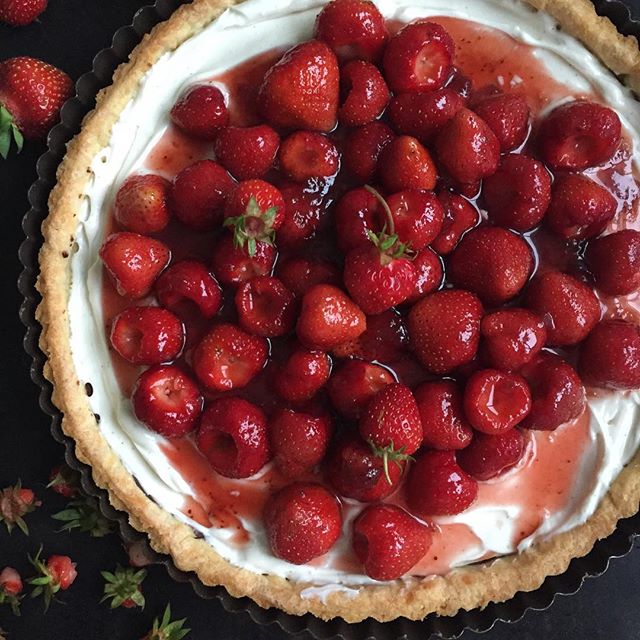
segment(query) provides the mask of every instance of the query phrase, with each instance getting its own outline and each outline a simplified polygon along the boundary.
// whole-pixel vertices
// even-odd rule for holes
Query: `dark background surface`
[[[253,623],[246,614],[228,614],[217,601],[200,600],[189,585],[172,582],[163,566],[151,566],[143,588],[148,601],[145,609],[111,611],[107,604],[99,604],[103,586],[100,570],[112,570],[117,562],[126,563],[126,555],[116,534],[95,540],[84,533],[56,533],[57,525],[49,516],[65,506],[65,500],[45,487],[50,469],[62,460],[63,448],[50,436],[49,419],[38,407],[36,388],[29,379],[30,359],[21,348],[24,331],[17,314],[21,299],[15,284],[21,268],[16,254],[22,238],[20,220],[28,207],[26,191],[36,177],[35,162],[45,148],[43,144],[28,143],[22,153],[0,163],[0,286],[2,292],[0,326],[0,488],[22,479],[23,485],[34,489],[44,505],[27,517],[31,532],[28,538],[16,530],[10,537],[0,525],[0,566],[13,565],[24,575],[31,573],[26,554],[34,554],[42,542],[45,556],[55,553],[70,555],[78,564],[79,577],[71,589],[43,615],[41,601],[24,601],[21,618],[13,617],[7,606],[0,606],[0,628],[4,629],[9,640],[126,640],[140,638],[170,601],[175,617],[187,617],[193,640],[251,638],[275,640],[286,636],[276,627],[261,628]],[[623,559],[613,560],[607,573],[600,578],[587,580],[577,595],[558,598],[551,608],[543,612],[529,611],[520,622],[510,625],[499,623],[483,637],[492,640],[515,638],[522,640],[640,639],[640,552],[635,549]],[[113,33],[121,26],[130,23],[136,11],[150,0],[50,0],[50,7],[37,23],[17,30],[0,24],[0,60],[19,55],[33,55],[61,67],[75,79],[91,69],[92,59],[99,50],[110,45]],[[636,18],[640,16],[640,0],[626,0]],[[463,639],[480,638],[477,634],[465,632]]]

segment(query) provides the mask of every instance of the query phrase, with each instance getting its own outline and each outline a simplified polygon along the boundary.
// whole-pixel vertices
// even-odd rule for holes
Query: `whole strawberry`
[[[25,26],[35,21],[46,9],[48,0],[0,0],[0,21],[13,26]]]
[[[6,159],[13,138],[18,149],[22,147],[23,139],[43,139],[51,127],[57,122],[60,110],[65,101],[71,96],[73,84],[69,76],[59,69],[40,60],[28,57],[17,57],[3,61],[0,65],[0,156]]]

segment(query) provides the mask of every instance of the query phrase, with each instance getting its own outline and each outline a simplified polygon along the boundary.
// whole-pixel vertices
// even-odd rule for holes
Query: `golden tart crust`
[[[237,2],[233,0],[197,0],[178,9],[168,20],[155,27],[114,74],[113,84],[99,93],[96,107],[84,120],[81,132],[69,143],[66,155],[57,172],[57,182],[49,198],[49,214],[43,224],[44,243],[39,256],[41,271],[37,286],[43,298],[36,315],[43,328],[39,345],[47,357],[44,374],[53,383],[53,403],[63,412],[62,429],[75,441],[77,458],[91,466],[95,483],[107,490],[112,506],[128,513],[131,525],[148,534],[154,550],[171,555],[178,569],[195,572],[205,585],[222,585],[234,596],[248,596],[263,607],[276,607],[297,616],[309,612],[323,619],[338,617],[353,623],[371,617],[383,622],[401,616],[418,621],[431,613],[453,615],[461,609],[469,610],[510,599],[518,592],[536,590],[546,577],[564,572],[572,559],[589,553],[596,541],[613,533],[618,520],[638,512],[640,497],[640,452],[621,472],[594,514],[583,524],[517,554],[454,570],[443,576],[402,580],[359,588],[357,595],[336,590],[325,598],[301,598],[301,592],[311,584],[288,581],[278,576],[256,574],[228,563],[204,540],[195,537],[193,530],[162,509],[143,492],[101,434],[72,359],[67,303],[70,289],[70,261],[79,208],[95,156],[108,144],[111,130],[126,105],[135,94],[141,78],[165,52],[173,50]],[[640,90],[640,53],[636,38],[622,35],[608,19],[597,15],[589,0],[527,0],[531,5],[552,15],[566,31],[579,39],[632,88]]]

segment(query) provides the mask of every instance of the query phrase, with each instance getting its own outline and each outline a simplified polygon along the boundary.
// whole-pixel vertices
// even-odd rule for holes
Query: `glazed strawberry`
[[[313,286],[317,284],[327,284],[338,285],[341,279],[339,270],[334,264],[325,260],[315,259],[309,259],[302,257],[293,257],[279,260],[276,269],[276,274],[287,288],[297,297],[301,297]]]
[[[443,374],[471,361],[475,356],[478,349],[480,334],[480,322],[483,311],[481,302],[475,295],[467,291],[451,289],[427,295],[413,306],[408,317],[408,330],[412,348],[417,357],[429,372]]]
[[[552,345],[565,346],[576,344],[584,339],[597,323],[601,316],[600,303],[591,289],[579,280],[565,273],[550,271],[535,278],[528,287],[526,302],[528,308],[544,319],[547,330],[547,343]]]
[[[461,390],[455,381],[446,379],[438,381],[424,383],[415,390],[414,395],[418,408],[421,420],[423,432],[423,446],[434,449],[445,450],[455,450],[462,449],[468,446],[472,439],[473,431],[464,414]]]
[[[478,481],[484,481],[494,478],[512,468],[522,459],[525,451],[525,440],[521,432],[515,428],[496,435],[491,435],[479,432],[475,434],[469,446],[456,454],[457,462],[463,470]]]
[[[0,0],[0,21],[15,27],[28,25],[33,22],[47,9],[48,0]]]
[[[391,124],[397,133],[415,137],[424,144],[429,143],[445,124],[461,109],[465,106],[465,101],[460,95],[450,88],[445,88],[434,91],[426,91],[414,93],[405,93],[395,96],[389,105],[388,113]]]
[[[404,461],[400,460],[388,466],[388,478],[386,477],[382,458],[374,453],[370,445],[361,440],[356,434],[347,434],[332,447],[326,459],[326,477],[339,495],[363,502],[375,502],[381,500],[395,492],[401,481],[404,469]]]
[[[172,313],[165,309],[151,306],[147,307],[129,307],[116,316],[112,322],[110,336],[111,346],[126,360],[134,364],[147,365],[153,365],[174,360],[182,350],[185,337],[185,332],[182,322]]]
[[[268,356],[268,343],[264,338],[248,334],[234,325],[228,324],[217,324],[203,338],[193,353],[193,369],[200,382],[206,388],[213,391],[228,391],[246,386],[262,369],[266,363]]]
[[[406,189],[417,189],[432,190],[436,184],[437,170],[434,162],[428,150],[417,140],[410,136],[398,136],[385,145],[380,153],[377,165],[377,171],[379,179],[386,190],[392,193]]]
[[[337,204],[335,210],[336,232],[338,244],[342,252],[346,253],[352,249],[360,247],[367,247],[371,244],[369,234],[379,232],[386,217],[384,202],[377,196],[375,191],[366,187],[351,190],[344,194]]]
[[[579,170],[604,163],[609,160],[619,145],[621,137],[621,124],[618,116],[612,109],[586,100],[576,100],[559,106],[549,113],[540,125],[537,138],[538,147],[543,161],[553,169]]]
[[[531,394],[526,380],[521,376],[492,369],[483,369],[474,373],[467,382],[464,393],[464,409],[466,417],[474,428],[481,432],[493,435],[505,432],[521,422],[530,411],[532,402]]]
[[[138,233],[147,234],[159,232],[168,224],[170,216],[168,205],[168,198],[171,185],[168,181],[161,177],[153,174],[135,175],[128,177],[118,191],[115,202],[114,215],[116,222],[124,229]]]
[[[377,581],[394,580],[409,572],[426,554],[431,544],[431,531],[427,526],[414,518],[404,510],[394,505],[381,504],[370,506],[363,510],[354,521],[352,527],[352,544],[355,554],[363,565],[366,574]]]
[[[0,572],[0,605],[5,603],[9,604],[14,615],[20,615],[19,605],[20,603],[20,595],[23,590],[23,584],[22,579],[17,570],[12,567],[6,566]]]
[[[334,428],[329,418],[325,416],[318,417],[286,409],[278,411],[269,421],[269,436],[276,466],[285,477],[294,479],[299,478],[312,471],[314,467],[320,463],[324,457]]]
[[[474,183],[493,174],[498,167],[500,152],[500,143],[486,122],[469,109],[462,108],[444,126],[436,137],[435,146],[439,162],[453,179],[462,184]]]
[[[578,368],[580,375],[586,384],[601,387],[615,389],[636,389],[640,387],[640,328],[635,323],[622,320],[605,320],[596,325],[584,342],[582,346]]]
[[[214,149],[217,161],[222,165],[238,180],[246,180],[254,178],[260,178],[273,166],[280,143],[280,138],[276,131],[267,125],[260,125],[251,127],[236,127],[232,126],[222,129],[215,140]]]
[[[413,251],[419,251],[429,245],[437,236],[442,226],[444,218],[444,210],[436,196],[431,192],[414,189],[396,192],[385,199],[392,215],[394,230],[401,242],[407,244]]]
[[[281,145],[278,155],[280,168],[286,177],[297,182],[303,182],[315,178],[326,178],[336,175],[339,169],[339,152],[331,140],[322,134],[310,131],[297,131],[286,138]]]
[[[27,139],[42,139],[58,120],[60,110],[65,101],[72,96],[73,84],[69,76],[59,69],[38,59],[27,57],[15,57],[0,62],[0,156],[6,159],[13,138],[19,151],[22,147],[23,137]]]
[[[211,230],[222,222],[224,205],[235,184],[234,180],[222,166],[211,160],[202,160],[182,170],[174,179],[170,197],[170,208],[178,220],[189,227],[201,231]]]
[[[326,351],[345,342],[357,338],[366,328],[366,319],[364,314],[358,306],[341,290],[331,285],[321,284],[313,287],[304,295],[302,302],[302,307],[296,328],[298,336],[302,343],[309,347]]]
[[[421,446],[423,437],[422,425],[416,402],[409,388],[399,383],[392,383],[383,387],[368,403],[359,421],[359,432],[363,439],[370,443],[376,454],[382,457],[386,476],[388,476],[388,467],[399,460],[405,460]]]
[[[334,0],[325,6],[316,19],[315,32],[315,37],[327,43],[342,61],[358,58],[375,62],[380,58],[388,38],[388,34],[384,18],[373,3],[368,0]]]
[[[291,183],[282,187],[281,192],[285,205],[284,219],[278,230],[277,244],[281,249],[290,250],[299,248],[308,240],[314,237],[324,213],[324,208],[321,196],[308,189],[307,185]]]
[[[393,131],[388,125],[380,121],[376,121],[354,129],[347,136],[343,152],[342,164],[345,170],[362,183],[367,183],[372,181],[375,175],[379,156],[382,150],[394,137]]]
[[[299,348],[290,355],[275,379],[274,383],[277,393],[285,400],[292,403],[304,402],[310,399],[325,385],[331,373],[331,360],[327,354],[321,351],[313,351]]]
[[[443,86],[451,74],[455,44],[447,32],[440,24],[424,21],[419,21],[407,25],[391,38],[384,53],[383,65],[385,77],[390,88],[396,93],[437,90]]]
[[[227,126],[229,119],[229,114],[222,91],[214,85],[197,85],[186,90],[179,98],[171,110],[171,119],[174,124],[186,133],[196,138],[209,141],[214,140],[223,127]]]
[[[277,257],[277,251],[272,244],[256,240],[254,256],[249,256],[248,247],[236,247],[233,235],[225,234],[219,238],[214,247],[211,264],[217,280],[224,286],[238,287],[253,277],[271,274]]]
[[[612,194],[606,189],[586,176],[579,174],[567,174],[556,177],[553,185],[551,199],[546,215],[545,222],[552,231],[563,238],[580,240],[592,238],[600,234],[616,213],[617,203]]]
[[[207,407],[202,416],[196,439],[197,446],[217,473],[230,478],[247,478],[257,473],[271,458],[266,416],[259,407],[241,398],[228,397],[214,400]]]
[[[586,260],[590,270],[594,277],[596,288],[607,295],[629,295],[640,288],[640,232],[632,229],[626,229],[594,240],[589,243],[586,254]]]
[[[542,317],[535,314],[525,309],[514,308],[496,310],[484,316],[481,323],[481,353],[486,364],[490,367],[509,372],[517,371],[534,359],[546,343],[547,337],[547,331]]]
[[[531,411],[519,425],[523,428],[542,430],[552,430],[561,425],[577,418],[583,413],[586,405],[586,396],[584,386],[580,378],[572,366],[561,358],[552,353],[544,351],[520,371],[521,375],[527,380],[532,396],[532,402]]]
[[[523,154],[510,154],[504,156],[496,172],[484,180],[482,192],[490,221],[494,224],[522,232],[533,229],[542,221],[551,200],[551,178],[543,164]]]
[[[475,501],[478,491],[477,481],[463,471],[456,461],[454,451],[429,451],[420,455],[412,465],[405,486],[405,494],[408,507],[411,512],[421,517],[428,517],[438,515],[453,515],[463,512]]]
[[[147,369],[138,379],[132,397],[133,406],[136,417],[153,431],[170,438],[183,436],[193,430],[202,411],[203,398],[196,383],[180,369],[173,365],[159,365]]]
[[[24,519],[25,515],[33,511],[42,504],[36,497],[33,490],[23,487],[20,481],[14,486],[6,487],[0,491],[0,522],[4,522],[9,534],[15,525],[26,535],[30,532]]]
[[[525,142],[529,129],[530,109],[524,96],[519,94],[499,93],[500,94],[487,96],[473,102],[472,109],[483,119],[493,132],[498,140],[500,147],[503,152],[512,150],[520,146]]]
[[[351,360],[344,363],[336,372],[332,374],[327,387],[333,407],[342,415],[351,420],[357,421],[371,399],[384,387],[394,382],[394,378],[390,372],[382,366],[360,360]]]
[[[443,208],[444,213],[443,224],[438,235],[430,245],[439,255],[447,255],[455,248],[463,235],[470,229],[477,225],[479,221],[479,215],[477,209],[465,198],[449,191],[441,191],[437,196]]]
[[[461,70],[454,66],[452,72],[449,82],[447,83],[447,87],[457,93],[466,101],[468,100],[472,93],[474,87],[472,80],[461,72]]]
[[[336,124],[339,99],[339,71],[336,57],[332,50],[323,42],[312,40],[298,45],[288,50],[276,64],[267,71],[260,89],[258,99],[263,116],[275,127],[290,129],[302,129],[327,132],[333,130]]]
[[[407,298],[407,303],[413,303],[427,295],[439,289],[442,284],[444,274],[442,262],[441,258],[433,251],[428,247],[417,253],[412,262],[417,273],[416,283],[413,294]]]
[[[285,487],[270,497],[264,509],[264,520],[269,544],[274,556],[295,564],[304,564],[315,558],[328,552],[340,536],[342,524],[342,518],[340,504],[333,494],[320,485],[311,483],[295,483]]]
[[[168,308],[180,317],[184,316],[189,317],[193,308],[206,318],[212,318],[220,310],[222,303],[222,294],[220,286],[215,278],[203,263],[196,260],[188,259],[173,264],[164,271],[156,281],[155,290],[158,300],[162,306]]]
[[[241,248],[246,247],[250,258],[257,254],[257,242],[272,243],[277,229],[283,224],[284,216],[285,202],[279,190],[269,183],[262,180],[254,179],[238,183],[227,199],[224,212],[224,226],[231,229],[236,247]]]
[[[452,254],[449,262],[448,275],[455,286],[473,291],[488,305],[497,306],[516,296],[523,288],[532,272],[534,265],[532,252],[525,240],[513,232],[497,227],[482,226],[467,232]]]
[[[52,555],[44,563],[40,558],[42,547],[34,558],[29,557],[30,561],[38,573],[36,577],[29,580],[29,584],[35,585],[30,597],[44,596],[45,610],[48,609],[53,596],[61,590],[66,590],[70,588],[77,577],[76,565],[69,556]]]
[[[341,102],[338,112],[338,117],[340,124],[348,126],[362,126],[375,120],[381,116],[390,100],[391,96],[385,81],[380,72],[373,64],[362,60],[353,60],[345,65],[341,70],[340,77]]]
[[[156,279],[170,261],[170,252],[167,246],[157,240],[131,232],[121,232],[112,234],[106,239],[101,248],[99,254],[107,270],[114,281],[118,292],[122,296],[133,299],[144,297],[149,293]]]

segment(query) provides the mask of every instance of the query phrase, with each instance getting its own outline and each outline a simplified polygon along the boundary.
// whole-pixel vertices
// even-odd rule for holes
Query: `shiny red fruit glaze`
[[[443,208],[444,213],[443,224],[438,235],[431,244],[432,249],[441,255],[447,255],[455,248],[463,235],[472,228],[477,225],[480,219],[478,211],[467,199],[458,194],[447,191],[441,191],[437,196]]]
[[[594,277],[596,289],[609,296],[630,294],[640,289],[640,230],[626,229],[591,241],[588,246],[586,254],[586,260],[590,270]]]
[[[169,223],[170,213],[168,206],[168,197],[171,184],[162,177],[151,174],[144,175],[133,175],[126,179],[118,191],[115,202],[114,218],[121,227],[129,231],[142,234],[149,234],[159,232]]]
[[[315,178],[326,178],[336,175],[339,169],[339,152],[329,138],[317,132],[297,131],[283,140],[278,155],[278,160],[280,169],[286,177],[297,182],[302,182]]]
[[[174,124],[193,137],[205,140],[214,140],[221,128],[227,125],[229,117],[223,94],[219,88],[213,85],[197,85],[183,92],[171,110],[171,119]]]
[[[253,277],[271,274],[277,257],[277,250],[273,245],[265,242],[257,241],[255,255],[249,256],[248,247],[235,247],[234,238],[232,234],[224,234],[214,245],[211,264],[216,277],[221,284],[226,286],[237,287]]]
[[[313,286],[317,284],[324,284],[339,285],[341,278],[340,271],[333,263],[318,259],[309,259],[302,257],[292,257],[277,261],[276,274],[287,288],[297,297],[301,297]]]
[[[378,159],[377,168],[378,177],[385,189],[391,193],[407,189],[418,189],[431,190],[435,187],[437,176],[437,170],[434,162],[428,150],[417,140],[410,136],[399,136],[390,141],[381,151]]]
[[[389,90],[382,75],[374,65],[362,60],[355,60],[346,64],[341,70],[340,78],[341,90],[341,102],[338,112],[339,123],[346,126],[361,126],[374,121],[382,115],[391,97]]]
[[[274,383],[275,388],[280,397],[288,402],[295,403],[304,402],[311,399],[326,383],[331,373],[331,360],[327,354],[321,351],[315,351],[299,348],[291,354],[277,374]]]
[[[245,180],[263,177],[273,165],[280,143],[280,138],[277,132],[267,125],[259,125],[251,127],[236,127],[232,126],[224,128],[217,137],[214,146],[216,160],[223,166],[238,180]]]
[[[431,192],[414,189],[410,189],[395,193],[387,197],[387,202],[392,214],[396,234],[401,242],[406,244],[414,251],[419,251],[429,245],[436,237],[441,230],[444,218],[444,210],[436,196]]]
[[[485,481],[496,477],[518,464],[525,452],[525,439],[519,429],[511,429],[496,435],[490,435],[480,432],[475,434],[469,446],[456,454],[457,461],[463,470],[478,481]]]
[[[346,253],[350,250],[359,247],[367,247],[371,245],[369,232],[378,233],[381,229],[385,214],[383,207],[378,198],[365,188],[357,188],[345,193],[338,202],[334,212],[338,245],[342,252]]]
[[[306,241],[313,238],[322,220],[325,210],[321,197],[305,185],[291,184],[282,187],[281,192],[285,205],[284,221],[278,230],[277,243],[281,250],[290,250],[298,248],[304,245]]]
[[[378,159],[382,150],[394,137],[392,129],[383,122],[376,121],[352,130],[347,136],[343,153],[343,166],[348,173],[362,183],[371,182],[376,174]]]
[[[472,103],[472,108],[487,124],[494,133],[500,144],[501,151],[505,152],[515,149],[524,143],[529,131],[530,110],[525,97],[520,94],[511,94],[502,93],[485,97]]]
[[[414,292],[407,300],[408,303],[413,303],[427,295],[435,291],[441,287],[444,275],[441,257],[428,247],[418,253],[413,260],[414,267],[417,273],[417,277]]]

